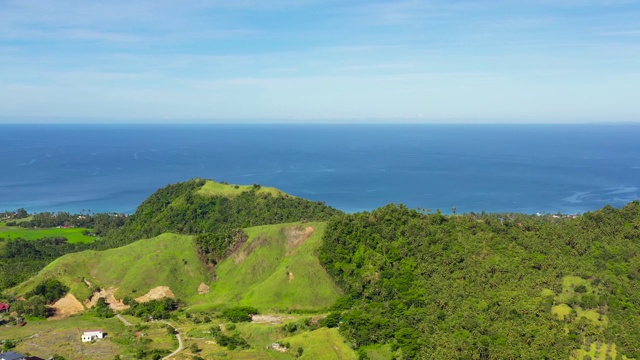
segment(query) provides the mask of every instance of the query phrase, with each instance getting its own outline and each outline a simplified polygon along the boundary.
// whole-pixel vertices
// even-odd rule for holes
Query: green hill
[[[193,236],[164,234],[154,238],[141,240],[119,248],[102,251],[91,250],[65,255],[52,262],[34,277],[12,289],[13,293],[24,294],[46,279],[54,278],[63,282],[79,300],[88,299],[92,293],[85,280],[93,286],[103,289],[116,288],[115,295],[118,300],[126,295],[141,296],[151,289],[167,285],[178,298],[201,309],[213,304],[224,305],[246,304],[265,310],[290,309],[321,309],[332,305],[341,293],[320,265],[315,253],[320,245],[325,223],[292,223],[254,227],[245,230],[249,237],[247,241],[213,269],[207,269],[199,258]]]
[[[325,227],[325,223],[294,223],[288,224],[260,226],[246,229],[249,239],[226,259],[218,264],[215,269],[217,280],[211,287],[211,302],[221,304],[235,304],[250,305],[263,310],[302,309],[312,309],[325,308],[333,304],[340,294],[339,290],[321,266],[315,254],[321,243]]]
[[[200,261],[197,255],[193,238],[189,236],[170,234],[164,234],[151,239],[140,240],[124,247],[102,251],[89,250],[65,255],[52,262],[31,279],[10,290],[18,294],[26,293],[43,280],[55,278],[70,287],[70,291],[81,301],[91,296],[91,291],[83,279],[88,281],[94,286],[102,289],[117,288],[116,297],[121,298],[125,295],[141,296],[151,289],[160,286],[168,286],[179,299],[190,300],[198,297],[198,287],[201,282],[209,283],[213,277]]]
[[[322,203],[291,196],[274,188],[268,188],[258,185],[246,186],[218,183],[211,180],[194,179],[189,181],[169,185],[155,192],[141,204],[123,227],[110,233],[102,246],[109,247],[121,246],[141,238],[148,238],[167,232],[190,234],[215,233],[231,229],[299,221],[324,221],[343,213]]]

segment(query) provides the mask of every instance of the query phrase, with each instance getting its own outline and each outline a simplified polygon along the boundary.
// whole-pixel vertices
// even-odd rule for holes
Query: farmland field
[[[95,241],[94,237],[83,235],[83,231],[88,230],[84,228],[58,228],[36,229],[31,229],[13,226],[0,226],[0,238],[9,239],[21,238],[27,240],[34,240],[43,238],[62,237],[67,238],[70,243],[89,243]]]

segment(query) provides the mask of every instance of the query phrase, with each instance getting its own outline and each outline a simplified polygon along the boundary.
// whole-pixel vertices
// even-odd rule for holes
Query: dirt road
[[[179,333],[176,328],[176,337],[178,341],[179,345],[177,349],[172,353],[162,359],[168,359],[180,352],[182,349],[183,351],[183,344],[182,339],[180,333]],[[164,323],[174,328],[173,325],[166,321],[161,321]]]

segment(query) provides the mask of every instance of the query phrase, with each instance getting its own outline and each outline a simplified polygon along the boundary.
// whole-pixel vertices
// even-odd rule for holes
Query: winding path
[[[167,356],[163,358],[163,360],[168,359],[180,352],[182,349],[183,351],[183,344],[182,339],[180,333],[179,333],[176,328],[176,332],[175,334],[179,344],[178,348],[172,353]],[[166,321],[161,321],[164,323],[170,326],[175,329],[172,324]]]
[[[132,326],[132,324],[127,320],[119,314],[116,314],[116,317],[120,320],[121,320],[124,325],[127,326]]]

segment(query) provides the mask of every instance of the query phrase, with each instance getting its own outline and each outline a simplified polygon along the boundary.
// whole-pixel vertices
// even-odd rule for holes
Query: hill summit
[[[128,243],[143,238],[149,238],[168,232],[191,235],[209,233],[217,233],[239,228],[299,221],[324,221],[343,212],[324,204],[289,195],[277,189],[256,185],[235,185],[203,179],[193,179],[188,181],[165,186],[154,193],[141,204],[130,218],[125,226],[110,234],[111,247]]]

